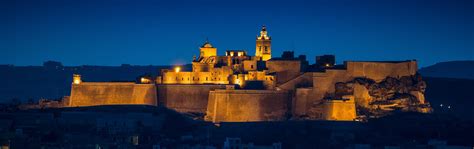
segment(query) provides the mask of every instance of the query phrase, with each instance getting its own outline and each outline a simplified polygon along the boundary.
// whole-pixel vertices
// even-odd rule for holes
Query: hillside
[[[446,62],[442,62],[426,67],[420,69],[419,72],[420,73],[424,76],[428,77],[449,78],[471,79],[474,79],[474,61],[450,61]]]
[[[467,119],[474,120],[474,110],[471,105],[474,105],[474,94],[472,94],[473,84],[474,86],[474,80],[464,79],[442,78],[434,78],[426,77],[422,79],[425,80],[427,84],[427,87],[425,95],[426,99],[430,102],[433,108],[435,113],[442,113],[451,114],[463,119]]]

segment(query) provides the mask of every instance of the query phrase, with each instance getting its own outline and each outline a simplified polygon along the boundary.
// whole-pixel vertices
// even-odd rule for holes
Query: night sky
[[[200,1],[196,0],[184,1],[132,0],[128,1],[114,0],[105,1],[95,0],[1,0],[0,5],[0,64],[29,65],[41,65],[43,61],[50,60],[62,61],[64,65],[118,65],[122,64],[145,65],[161,65],[189,63],[193,56],[199,54],[199,46],[208,38],[213,45],[218,48],[218,54],[223,55],[226,49],[246,49],[251,56],[255,54],[255,38],[262,25],[266,25],[272,40],[273,56],[280,56],[283,50],[294,50],[296,55],[306,54],[312,64],[316,55],[327,54],[335,54],[338,63],[347,60],[399,60],[418,59],[420,66],[428,66],[437,62],[455,60],[474,60],[474,1],[470,0],[463,1],[451,0],[369,0],[365,1],[347,0],[301,1],[295,0],[281,1]]]

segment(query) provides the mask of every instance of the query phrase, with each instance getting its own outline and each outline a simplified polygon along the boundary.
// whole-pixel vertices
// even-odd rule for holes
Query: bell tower
[[[262,26],[262,30],[260,32],[260,36],[257,36],[256,43],[256,52],[255,56],[259,57],[264,61],[271,59],[271,37],[267,35],[266,25]]]

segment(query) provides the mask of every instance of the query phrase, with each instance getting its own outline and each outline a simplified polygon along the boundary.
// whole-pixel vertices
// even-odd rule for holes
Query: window
[[[253,66],[253,65],[251,65],[251,69],[255,68]]]
[[[206,81],[208,81],[208,77],[206,77]]]

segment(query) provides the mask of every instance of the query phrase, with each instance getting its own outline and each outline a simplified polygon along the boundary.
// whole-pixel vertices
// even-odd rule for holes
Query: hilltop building
[[[220,56],[217,48],[207,41],[199,48],[199,57],[193,58],[191,71],[184,71],[180,66],[173,69],[161,70],[161,76],[153,77],[143,77],[137,82],[83,82],[80,75],[74,75],[71,93],[67,107],[102,105],[131,104],[160,105],[184,113],[204,114],[204,120],[218,122],[275,121],[293,119],[332,120],[353,121],[363,116],[362,111],[376,115],[382,115],[387,112],[397,109],[412,111],[426,112],[430,111],[429,103],[424,100],[424,92],[425,84],[417,73],[417,64],[416,60],[398,61],[347,61],[340,65],[335,64],[335,55],[325,55],[316,57],[316,64],[309,64],[305,55],[294,56],[294,51],[284,51],[281,57],[272,56],[271,38],[268,33],[267,28],[263,26],[256,40],[255,56],[251,56],[244,50],[227,50],[224,55]]]

